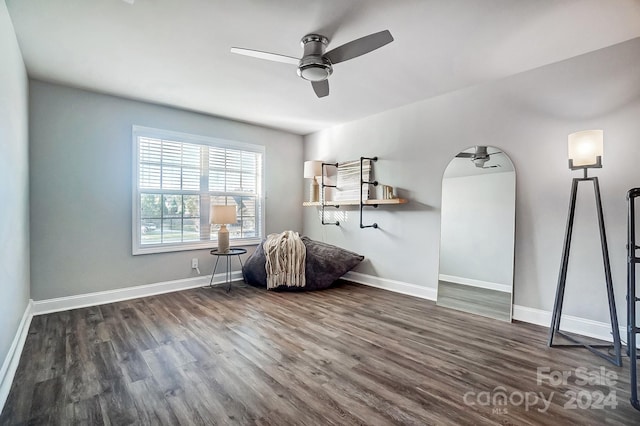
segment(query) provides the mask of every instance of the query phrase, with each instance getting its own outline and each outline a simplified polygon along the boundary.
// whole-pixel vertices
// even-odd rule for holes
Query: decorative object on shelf
[[[325,178],[326,174],[325,171],[325,167],[329,166],[339,168],[339,163],[328,163],[322,162],[321,167],[321,204],[322,208],[321,215],[321,221],[322,225],[333,225],[338,226],[340,225],[339,221],[331,222],[325,222],[325,207],[328,205],[326,199],[326,194],[325,189],[328,187],[333,188],[337,188],[337,185],[325,184]],[[332,204],[333,207],[339,208],[339,205]]]
[[[310,189],[309,194],[309,202],[319,202],[319,185],[317,179],[317,177],[321,176],[323,171],[322,166],[322,161],[313,160],[309,161],[304,161],[304,178],[311,179]]]
[[[363,202],[368,198],[369,190],[369,185],[377,186],[379,182],[375,181],[370,181],[369,173],[365,173],[365,164],[368,164],[368,170],[371,171],[371,161],[376,162],[378,159],[377,155],[376,157],[360,157],[360,186],[363,190],[359,191],[360,194],[360,229],[368,228],[372,228],[377,229],[379,224],[375,223],[368,225],[363,225],[363,209],[366,204]],[[375,203],[372,207],[376,208],[379,206]]]
[[[222,205],[215,205],[211,207],[211,224],[221,224],[220,228],[218,232],[218,253],[227,253],[229,250],[229,234],[226,225],[229,224],[234,224],[237,222],[236,211],[236,206]]]
[[[570,199],[570,203],[560,271],[548,343],[548,347],[570,346],[574,347],[581,346],[617,366],[622,366],[621,351],[621,345],[609,258],[598,177],[587,177],[587,168],[601,168],[603,152],[603,130],[588,130],[569,134],[568,141],[569,169],[574,170],[582,169],[584,173],[583,178],[573,178]],[[612,331],[613,345],[592,345],[584,343],[561,331],[560,327],[570,250],[577,195],[578,184],[585,181],[592,181],[594,189],[602,252]],[[573,343],[560,345],[554,343],[554,337],[557,333]],[[610,355],[601,348],[613,349],[614,354]]]
[[[393,187],[388,185],[383,185],[383,199],[387,200],[392,199],[394,199],[394,196]]]
[[[336,184],[338,189],[334,192],[333,201],[353,200],[357,200],[361,197],[366,200],[369,199],[370,190],[369,185],[364,186],[360,184],[360,179],[369,180],[371,175],[371,163],[370,159],[366,159],[362,163],[358,160],[339,163],[338,167]]]
[[[637,326],[637,304],[640,300],[636,295],[636,268],[640,261],[640,256],[637,254],[640,247],[637,243],[635,221],[636,217],[635,208],[635,199],[640,197],[640,188],[633,188],[627,192],[628,210],[628,235],[627,248],[628,252],[627,259],[628,264],[627,279],[627,327],[627,351],[630,361],[630,379],[631,395],[630,402],[635,409],[640,410],[640,402],[638,399],[638,384],[637,359],[637,334],[640,333],[640,327]]]

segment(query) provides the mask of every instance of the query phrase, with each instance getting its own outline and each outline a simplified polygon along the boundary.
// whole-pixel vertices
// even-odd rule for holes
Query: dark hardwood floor
[[[0,424],[95,425],[155,424],[364,425],[460,425],[465,424],[562,425],[640,424],[640,413],[629,405],[628,358],[624,368],[616,368],[583,349],[549,349],[546,345],[547,329],[523,323],[510,324],[439,307],[432,302],[346,282],[328,291],[304,293],[273,293],[236,283],[229,294],[223,288],[197,289],[34,317],[11,392],[0,418]],[[538,384],[538,368],[545,369]],[[542,398],[552,401],[545,407]],[[564,373],[568,380],[558,379]]]

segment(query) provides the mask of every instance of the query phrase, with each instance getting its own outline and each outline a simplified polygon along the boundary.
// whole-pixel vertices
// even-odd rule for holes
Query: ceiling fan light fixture
[[[301,59],[299,63],[297,72],[300,77],[308,81],[316,82],[325,80],[332,74],[333,70],[331,62],[327,59],[321,56],[312,55],[314,56],[306,56]]]
[[[472,159],[472,161],[475,165],[476,167],[483,168],[485,164],[489,159],[490,158],[485,157],[479,157],[481,158],[476,158]]]
[[[304,50],[303,56],[299,63],[297,72],[300,77],[308,81],[315,82],[325,81],[331,75],[333,70],[331,62],[323,56],[327,45],[329,41],[326,37],[316,34],[308,34],[302,38],[301,43]]]
[[[326,80],[332,73],[332,68],[330,65],[322,64],[307,64],[298,68],[297,72],[300,77],[308,81],[316,82]]]

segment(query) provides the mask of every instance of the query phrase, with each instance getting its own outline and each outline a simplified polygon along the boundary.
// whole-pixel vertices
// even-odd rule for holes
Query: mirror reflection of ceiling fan
[[[301,59],[283,55],[243,48],[231,47],[231,53],[239,54],[267,60],[292,64],[298,67],[297,72],[300,77],[311,82],[314,91],[319,98],[327,96],[329,92],[328,78],[333,72],[332,66],[338,63],[358,57],[377,49],[393,41],[393,37],[387,29],[352,41],[325,52],[329,39],[323,35],[315,34],[308,34],[302,38],[301,43],[304,50]]]
[[[485,163],[489,161],[491,156],[497,154],[501,153],[500,151],[489,153],[487,146],[475,146],[475,152],[471,153],[467,152],[461,152],[455,156],[458,158],[469,158],[473,162],[476,167],[481,168],[493,168],[500,167],[500,164],[485,166]]]

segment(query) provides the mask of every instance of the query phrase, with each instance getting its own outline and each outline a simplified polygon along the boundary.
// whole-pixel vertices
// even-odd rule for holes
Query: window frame
[[[217,248],[217,242],[211,239],[185,242],[150,244],[142,244],[141,217],[141,195],[144,191],[140,187],[140,153],[138,139],[144,137],[201,145],[212,147],[237,150],[261,154],[261,167],[257,175],[259,188],[257,189],[256,202],[258,206],[256,210],[256,228],[257,236],[252,238],[240,238],[230,239],[230,246],[242,246],[259,244],[265,233],[265,174],[266,152],[265,146],[167,130],[136,125],[132,125],[132,254],[137,255],[208,249]],[[158,190],[158,193],[179,194],[191,193],[197,195],[207,194],[212,197],[225,195],[213,194],[208,187],[203,190],[203,183],[201,182],[200,191],[170,190]],[[209,212],[200,212],[200,218],[209,217]],[[211,235],[210,226],[207,222],[206,227],[209,231],[207,235]],[[225,192],[229,195],[234,192]]]

